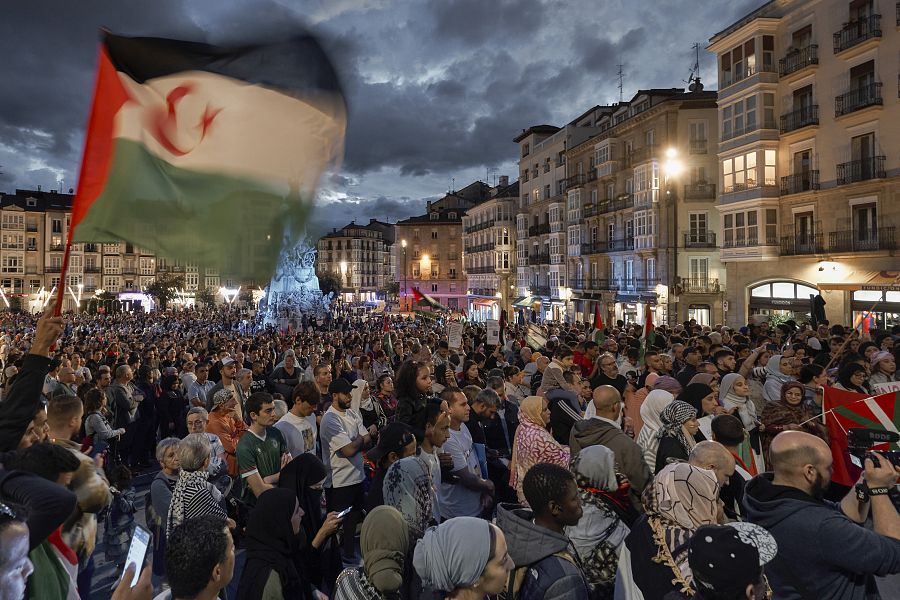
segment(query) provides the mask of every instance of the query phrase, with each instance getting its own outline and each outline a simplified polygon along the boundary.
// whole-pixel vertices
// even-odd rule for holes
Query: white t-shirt
[[[351,410],[343,412],[337,411],[332,405],[323,416],[320,425],[320,433],[323,461],[328,471],[324,485],[333,488],[350,486],[362,482],[364,478],[363,461],[363,455],[361,451],[349,458],[344,457],[339,450],[351,443],[353,439],[368,433],[359,414]]]
[[[289,451],[294,458],[303,453],[315,453],[317,432],[317,427],[314,414],[307,417],[299,417],[288,411],[274,426],[281,431],[285,438]]]
[[[441,483],[439,490],[439,500],[441,511],[441,516],[444,520],[460,516],[469,516],[476,517],[481,514],[480,492],[466,488],[461,483],[453,484],[447,484]],[[453,459],[453,471],[467,469],[479,478],[481,474],[477,456],[473,449],[473,441],[467,426],[462,425],[458,431],[451,428],[449,432],[450,436],[443,446],[443,451],[450,454]]]

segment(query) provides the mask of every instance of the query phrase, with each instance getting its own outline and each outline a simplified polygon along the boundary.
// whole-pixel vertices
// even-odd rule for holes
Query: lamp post
[[[673,239],[670,245],[672,254],[672,266],[669,278],[670,284],[669,289],[673,292],[669,295],[673,302],[677,302],[677,296],[674,292],[678,276],[677,270],[678,260],[678,218],[677,193],[673,194],[673,185],[671,180],[682,173],[684,166],[678,156],[676,148],[668,148],[665,153],[666,159],[664,166],[664,172],[667,204],[672,207],[672,217]],[[668,320],[672,325],[678,321],[677,305],[674,310],[668,310]]]
[[[346,261],[342,260],[339,264],[341,275],[341,294],[343,298],[344,292],[344,288],[346,284],[346,277],[348,266]]]
[[[407,296],[407,241],[402,238],[401,243],[403,254],[403,273],[402,271],[403,287],[401,297],[405,299]],[[404,309],[401,303],[401,311]]]

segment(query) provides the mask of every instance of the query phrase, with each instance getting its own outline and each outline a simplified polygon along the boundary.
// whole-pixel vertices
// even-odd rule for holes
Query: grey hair
[[[235,378],[239,380],[247,375],[252,375],[252,371],[250,369],[242,368],[241,369],[237,371]]]
[[[195,406],[190,408],[186,414],[186,418],[194,414],[201,414],[204,421],[208,421],[209,415],[208,411],[202,407]]]
[[[482,404],[489,408],[498,408],[500,400],[498,393],[493,389],[487,388],[481,390],[476,396],[473,402],[473,404],[477,402]]]
[[[177,447],[181,442],[181,440],[175,437],[170,437],[164,439],[157,443],[155,454],[157,461],[161,464],[165,456],[167,450],[172,447],[176,447],[176,453],[177,451]]]
[[[211,444],[205,433],[192,433],[182,439],[178,449],[178,455],[182,470],[190,472],[197,471],[202,469],[206,460],[210,458],[211,454]]]
[[[131,369],[131,367],[125,364],[118,366],[115,371],[115,378],[118,379],[124,376],[127,371]]]
[[[288,412],[288,408],[287,404],[284,400],[278,399],[274,400],[275,409],[274,413],[277,418],[280,419]]]
[[[487,389],[490,389],[494,391],[504,389],[505,383],[503,377],[494,376],[492,377],[488,377],[486,382],[487,386]]]

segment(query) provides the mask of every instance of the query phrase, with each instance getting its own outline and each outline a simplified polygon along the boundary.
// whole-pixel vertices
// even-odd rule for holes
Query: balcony
[[[84,252],[88,252],[95,253],[100,252],[99,246],[97,244],[87,243],[83,245],[83,250]]]
[[[833,34],[833,41],[834,53],[837,54],[871,39],[882,38],[881,22],[881,14],[874,14],[867,17],[856,21],[846,22],[839,31]]]
[[[48,250],[54,252],[59,252],[63,251],[64,247],[62,244],[52,244],[48,246]]]
[[[99,266],[93,265],[88,265],[84,267],[84,272],[87,273],[97,273],[101,272],[101,268]]]
[[[601,178],[609,177],[615,174],[619,167],[618,160],[612,159],[600,163],[596,166],[597,176]]]
[[[474,288],[470,290],[470,295],[476,296],[491,297],[496,296],[497,290],[492,288]]]
[[[577,174],[567,177],[565,181],[565,188],[566,190],[584,185],[586,179],[584,174]]]
[[[620,239],[608,240],[606,243],[607,251],[611,252],[626,251],[634,250],[635,246],[635,242],[634,237],[624,239]]]
[[[125,275],[135,275],[136,273],[136,269],[132,267],[126,267],[122,269],[122,274]]]
[[[689,154],[708,154],[708,140],[704,139],[691,139],[690,142]]]
[[[535,236],[550,233],[550,223],[544,223],[539,225],[533,225],[529,227],[528,232],[529,236]]]
[[[637,278],[632,281],[631,288],[641,291],[654,291],[659,282],[658,278]]]
[[[610,199],[603,201],[601,201],[598,207],[599,211],[599,214],[603,214],[632,208],[634,207],[634,198],[632,194],[621,194],[614,199]]]
[[[586,255],[602,253],[607,251],[606,242],[596,241],[597,242],[587,243],[581,244],[581,254],[582,256]]]
[[[618,287],[617,283],[607,278],[581,278],[572,280],[572,288],[580,290],[600,290],[605,291],[612,290],[616,290]]]
[[[835,118],[840,117],[863,109],[872,106],[879,106],[883,104],[882,91],[882,82],[873,82],[858,87],[841,95],[835,97]]]
[[[781,254],[785,256],[812,255],[824,253],[823,238],[822,233],[808,234],[784,236],[781,239]]]
[[[529,289],[531,289],[532,295],[550,297],[550,286],[533,286]]]
[[[45,273],[60,273],[61,271],[61,266],[47,266],[43,269]]]
[[[886,177],[884,166],[886,156],[878,156],[867,159],[858,160],[837,164],[837,181],[838,185],[844,185],[852,183]]]
[[[716,248],[716,236],[715,232],[707,231],[697,231],[693,232],[684,232],[683,235],[685,248]]]
[[[686,184],[684,187],[684,200],[716,200],[716,184],[700,183],[695,183],[693,184]]]
[[[779,75],[783,77],[801,70],[813,65],[818,65],[818,45],[812,44],[807,47],[788,52],[785,57],[779,60]]]
[[[494,220],[489,220],[479,224],[473,225],[465,229],[465,233],[469,234],[471,233],[475,233],[494,226],[496,221]]]
[[[26,231],[29,232],[37,232],[39,227],[35,224],[28,224],[26,227]]]
[[[467,274],[490,274],[495,273],[496,267],[492,265],[489,266],[475,267],[467,269]]]
[[[759,73],[778,73],[774,64],[759,64],[751,67],[749,66],[739,71],[725,71],[722,76],[723,88],[737,83]]]
[[[783,115],[780,118],[780,133],[784,134],[793,131],[809,126],[819,126],[818,105],[808,105]]]
[[[642,162],[647,161],[658,156],[659,152],[659,147],[655,145],[650,145],[634,149],[630,152],[629,161],[632,165],[636,165]]]
[[[849,230],[829,232],[829,252],[862,252],[888,250],[896,250],[895,235],[895,226],[872,228],[864,230]]]
[[[173,272],[177,273],[181,273],[185,272],[185,267],[183,266],[177,265],[173,265],[170,270]]]
[[[472,253],[482,252],[487,251],[494,250],[496,246],[492,243],[485,243],[483,244],[470,246],[466,248],[466,252],[471,254]]]
[[[781,177],[781,195],[787,195],[820,189],[819,174],[819,170],[808,170],[793,174]]]
[[[777,238],[773,236],[762,241],[763,243],[756,237],[746,237],[734,238],[730,240],[726,239],[723,244],[722,248],[726,249],[737,248],[749,248],[761,246],[779,246]]]
[[[585,206],[582,211],[582,215],[584,218],[588,218],[596,216],[600,214],[600,204],[590,204]]]
[[[700,278],[695,278],[683,278],[681,281],[681,287],[683,292],[688,293],[716,293],[720,292],[719,281],[718,279]]]
[[[745,126],[741,128],[734,128],[727,131],[723,131],[721,139],[724,142],[759,130],[778,129],[774,121],[765,121],[763,122],[756,122]]]
[[[550,252],[542,252],[535,254],[530,254],[528,259],[530,265],[539,265],[550,264]]]

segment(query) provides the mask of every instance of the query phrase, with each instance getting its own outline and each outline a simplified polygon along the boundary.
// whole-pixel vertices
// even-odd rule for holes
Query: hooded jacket
[[[505,535],[509,554],[517,568],[524,567],[528,569],[516,600],[588,600],[589,594],[581,569],[576,563],[556,554],[565,553],[573,557],[578,555],[567,536],[541,527],[532,522],[533,513],[516,505],[502,504],[497,507],[497,525]]]
[[[602,445],[612,450],[615,456],[616,470],[628,477],[630,484],[630,498],[635,509],[642,513],[641,493],[652,478],[652,474],[645,460],[641,449],[634,440],[626,435],[622,430],[608,422],[597,418],[593,418],[576,422],[572,428],[569,443],[571,455],[575,456],[585,447],[595,445]]]
[[[747,483],[743,500],[746,519],[768,530],[778,543],[778,555],[764,568],[773,591],[773,600],[863,600],[877,596],[874,575],[882,576],[900,572],[900,541],[880,535],[852,521],[843,514],[838,504],[826,501],[819,501],[796,488],[773,484],[773,473],[763,473]]]

